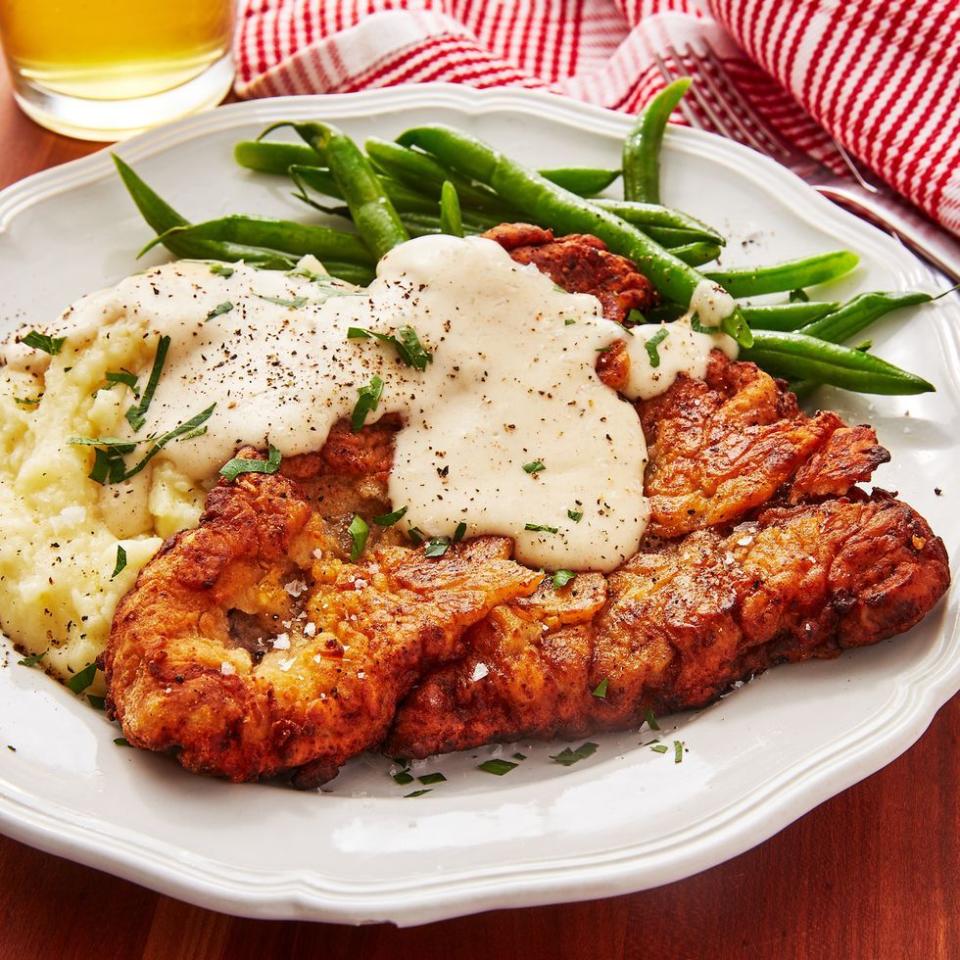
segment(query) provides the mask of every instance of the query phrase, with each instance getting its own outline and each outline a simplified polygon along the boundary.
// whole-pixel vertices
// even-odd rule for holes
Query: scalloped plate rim
[[[901,676],[889,700],[832,747],[797,762],[768,781],[752,803],[734,802],[678,835],[675,843],[663,849],[641,844],[595,854],[447,875],[428,885],[418,881],[376,887],[359,882],[337,885],[335,879],[312,871],[271,871],[264,877],[205,858],[187,865],[174,848],[155,849],[134,831],[110,832],[65,811],[57,818],[34,799],[0,791],[0,827],[11,837],[203,906],[252,917],[361,922],[421,923],[489,909],[611,896],[668,883],[717,864],[760,843],[815,806],[891,762],[920,738],[941,705],[960,688],[960,660],[947,664],[944,651],[957,637],[960,620],[956,612],[939,626],[942,641],[936,657]],[[30,176],[0,192],[0,232],[34,202],[114,175],[110,149],[132,161],[210,132],[280,115],[354,117],[382,114],[385,106],[445,106],[476,115],[507,108],[532,111],[575,129],[591,121],[590,133],[620,134],[631,118],[599,107],[535,91],[499,89],[480,91],[449,84],[426,84],[339,95],[285,97],[231,104],[141,135],[120,145]],[[773,160],[730,141],[696,130],[676,127],[668,136],[681,151],[708,152],[719,162],[749,167],[784,188],[783,199],[801,219],[819,218],[834,235],[897,253],[905,278],[929,279],[930,274],[918,260],[906,271],[909,256],[896,242],[833,205]],[[956,331],[938,328],[941,343],[956,358],[960,345]],[[878,730],[877,715],[898,708],[898,723]],[[957,316],[955,304],[942,305]]]

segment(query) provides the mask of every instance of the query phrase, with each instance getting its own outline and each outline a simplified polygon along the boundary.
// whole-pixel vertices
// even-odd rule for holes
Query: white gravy
[[[702,378],[711,348],[736,351],[729,337],[693,332],[688,320],[635,329],[633,337],[603,316],[594,297],[564,293],[532,266],[517,266],[494,241],[436,236],[412,240],[391,251],[379,264],[377,279],[366,289],[236,265],[228,278],[213,272],[209,263],[183,261],[158,267],[84,299],[64,315],[62,331],[79,346],[106,323],[138,322],[151,343],[161,334],[172,337],[169,353],[140,437],[169,430],[216,403],[204,436],[170,443],[160,455],[195,480],[211,478],[240,445],[275,446],[286,456],[318,450],[335,421],[352,413],[359,389],[377,375],[384,381],[379,406],[365,421],[370,424],[387,412],[400,412],[405,424],[397,435],[389,492],[394,509],[408,508],[400,524],[432,536],[451,536],[462,521],[467,535],[494,534],[514,537],[519,561],[548,568],[612,570],[637,550],[649,512],[642,488],[647,449],[635,409],[599,380],[595,370],[598,351],[624,339],[632,361],[628,397],[648,398],[666,390],[680,371]],[[347,339],[348,327],[359,327],[390,334],[407,324],[433,357],[423,373],[403,364],[392,346],[373,339]],[[662,330],[669,331],[651,352],[646,342]],[[25,367],[38,361],[35,353],[18,358]],[[142,388],[150,367],[139,372]]]

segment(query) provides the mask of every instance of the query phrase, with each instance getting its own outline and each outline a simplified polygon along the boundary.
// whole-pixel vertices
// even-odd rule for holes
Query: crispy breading
[[[600,301],[606,318],[622,323],[632,309],[646,310],[659,302],[659,296],[650,281],[640,273],[632,262],[623,256],[610,252],[603,241],[591,235],[573,234],[554,239],[553,230],[522,224],[502,224],[486,232],[484,236],[497,242],[507,250],[516,262],[534,265],[568,292],[593,294]]]
[[[121,722],[125,737],[136,747],[174,752],[184,768],[241,781],[289,773],[301,787],[329,780],[347,758],[381,741],[398,703],[425,669],[461,654],[463,633],[498,604],[533,592],[543,575],[509,561],[510,541],[484,537],[450,549],[441,559],[427,560],[421,549],[381,546],[356,564],[314,550],[324,542],[323,522],[294,482],[279,475],[246,474],[211,491],[200,527],[175,536],[143,571],[118,608],[102,664],[108,687],[107,711]]]
[[[780,383],[751,363],[735,362],[714,350],[705,381],[682,375],[663,395],[637,405],[648,443],[649,461],[645,476],[645,491],[651,506],[650,534],[672,539],[696,530],[733,522],[768,502],[789,484],[791,503],[828,495],[843,496],[858,482],[869,479],[876,467],[890,459],[870,426],[848,427],[834,412],[819,412],[810,418],[796,407],[796,398]]]
[[[944,545],[910,507],[881,493],[870,499],[835,499],[819,504],[769,509],[727,533],[707,529],[670,543],[652,543],[606,580],[607,599],[599,611],[584,598],[598,596],[592,574],[557,591],[552,603],[536,607],[534,599],[500,605],[468,634],[469,655],[462,661],[436,670],[403,703],[384,749],[393,755],[420,757],[498,740],[579,736],[638,725],[648,708],[659,713],[704,706],[738,682],[778,663],[836,656],[846,647],[867,645],[909,629],[927,613],[947,588],[949,573]],[[557,613],[564,604],[572,614],[567,619]]]

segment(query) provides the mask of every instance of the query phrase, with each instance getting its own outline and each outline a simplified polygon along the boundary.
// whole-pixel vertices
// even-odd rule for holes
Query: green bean
[[[698,266],[716,259],[720,255],[721,249],[719,245],[703,241],[697,241],[677,246],[668,248],[668,252],[690,266]]]
[[[613,183],[620,175],[620,170],[610,170],[586,168],[557,168],[553,169],[541,169],[540,174],[552,182],[582,197],[591,197],[601,192]]]
[[[919,292],[903,294],[876,292],[860,294],[835,311],[800,328],[799,332],[833,342],[844,342],[863,330],[886,313],[905,307],[927,302],[932,299],[930,294]]]
[[[404,213],[400,216],[410,235],[416,237],[447,232],[442,227],[440,217],[434,214]],[[482,234],[490,227],[485,224],[480,224],[465,214],[462,219],[463,234],[467,236]]]
[[[464,233],[461,211],[457,189],[451,181],[447,180],[442,185],[440,201],[440,222],[441,232],[458,237],[463,237]]]
[[[453,175],[432,157],[394,142],[371,138],[365,142],[366,150],[373,162],[385,173],[435,200],[439,200],[443,182],[447,180],[453,182],[464,205],[477,210],[494,212],[502,216],[509,217],[509,210],[497,196],[486,188],[474,186],[466,179]]]
[[[442,164],[489,185],[509,204],[562,232],[594,234],[606,242],[611,249],[632,259],[640,270],[670,299],[688,304],[704,277],[678,258],[669,253],[631,224],[550,182],[535,172],[527,169],[483,143],[452,128],[440,125],[431,125],[408,130],[399,139],[405,145],[416,145],[434,155]],[[721,328],[745,346],[752,342],[749,329],[738,310],[734,310],[721,320]]]
[[[319,123],[288,123],[318,154],[325,157],[337,187],[347,204],[360,236],[378,259],[395,246],[407,240],[409,236],[370,162],[353,141],[335,127]],[[285,124],[276,124],[271,130]]]
[[[858,256],[850,251],[835,251],[764,267],[731,269],[706,273],[707,277],[722,286],[734,297],[745,297],[804,288],[839,278],[854,269],[859,261]]]
[[[116,167],[130,195],[144,219],[159,235],[173,227],[189,225],[189,221],[176,211],[164,201],[138,176],[132,168],[116,154],[111,154]]]
[[[422,195],[403,184],[381,174],[380,181],[384,190],[398,212],[413,212],[431,214],[436,212],[437,205],[436,201]],[[331,173],[326,168],[293,166],[290,167],[290,176],[303,195],[298,198],[306,199],[305,186],[325,195],[340,199],[344,199]]]
[[[837,309],[840,305],[836,302],[811,302],[768,305],[741,305],[741,312],[752,329],[776,331],[793,331]],[[640,322],[660,323],[675,320],[685,313],[686,309],[679,304],[667,302],[647,311]]]
[[[361,286],[367,286],[375,277],[375,271],[372,265],[349,262],[340,262],[332,260],[323,261],[324,268],[328,274],[338,279]]]
[[[226,217],[189,226],[172,228],[184,236],[209,240],[218,240],[255,246],[300,256],[313,255],[322,261],[333,259],[370,265],[372,261],[370,252],[357,235],[322,226],[243,215],[231,215]],[[172,231],[168,231],[156,239],[165,241]]]
[[[162,242],[171,253],[182,258],[219,260],[229,262],[243,261],[268,269],[291,269],[295,264],[295,260],[276,251],[260,247],[201,237],[191,237],[189,233],[190,223],[160,197],[118,155],[113,155],[114,162],[130,195],[141,214],[158,235],[169,235]]]
[[[630,223],[642,227],[651,226],[684,229],[700,235],[698,239],[723,244],[725,239],[710,226],[680,211],[657,204],[602,198],[598,198],[591,201],[595,205],[616,215]]]
[[[239,165],[255,171],[273,174],[286,175],[290,166],[295,165],[318,166],[321,162],[319,155],[309,146],[284,142],[240,141],[234,146],[234,158]]]
[[[751,328],[773,331],[795,331],[810,323],[823,317],[835,310],[841,305],[837,302],[805,301],[771,305],[747,305],[740,307]]]
[[[753,347],[740,351],[740,359],[753,361],[768,371],[793,378],[814,380],[863,393],[895,395],[909,395],[932,391],[934,387],[925,380],[861,350],[827,342],[801,333],[755,331]]]
[[[692,81],[691,77],[683,77],[670,84],[649,102],[640,115],[636,124],[624,141],[622,161],[625,199],[659,203],[660,155],[663,136],[670,116],[679,103]]]
[[[674,227],[642,226],[640,230],[649,237],[668,249],[673,247],[691,243],[702,242],[721,247],[722,242],[705,235],[703,231],[697,231]]]

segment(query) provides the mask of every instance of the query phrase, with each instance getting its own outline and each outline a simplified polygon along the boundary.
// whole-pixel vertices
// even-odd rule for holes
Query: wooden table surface
[[[385,925],[361,927],[238,919],[197,908],[0,837],[0,960],[95,957],[99,960],[146,958],[161,960],[323,957],[327,960],[605,960],[618,957],[662,960],[802,958],[896,960],[960,958],[960,839],[957,792],[960,781],[960,697],[942,709],[920,742],[888,767],[823,805],[755,849],[705,873],[656,890],[601,901],[496,912],[404,930]],[[98,147],[45,132],[20,114],[0,79],[0,188],[36,171],[87,154]]]

